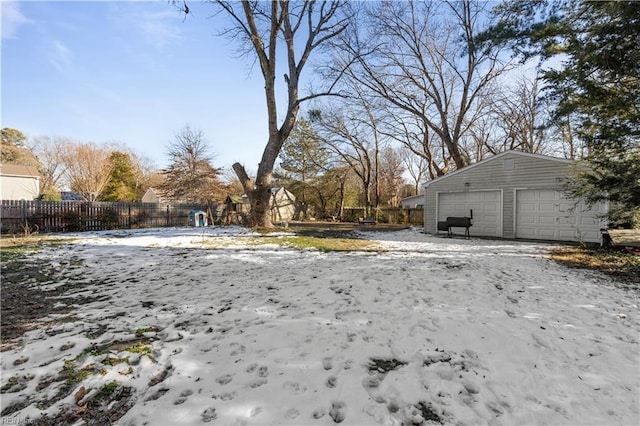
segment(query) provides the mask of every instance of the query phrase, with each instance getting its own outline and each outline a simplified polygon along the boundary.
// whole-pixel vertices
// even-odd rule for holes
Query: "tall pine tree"
[[[497,10],[501,17],[500,22],[485,34],[493,43],[507,43],[525,59],[537,55],[544,59],[554,59],[561,64],[547,70],[542,77],[547,82],[547,94],[556,104],[556,118],[571,118],[577,125],[576,132],[588,148],[588,154],[567,187],[573,195],[583,197],[592,202],[606,199],[610,201],[610,219],[613,224],[638,225],[640,211],[640,1],[604,1],[558,0],[551,2],[536,0],[506,1]]]

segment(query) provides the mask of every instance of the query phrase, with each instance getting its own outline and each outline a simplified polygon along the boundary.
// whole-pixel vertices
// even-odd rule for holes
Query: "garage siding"
[[[438,193],[445,192],[462,192],[486,190],[503,190],[503,203],[502,222],[504,238],[515,238],[515,191],[522,189],[560,189],[564,178],[568,177],[570,173],[571,161],[511,151],[500,154],[429,183],[426,189],[425,224],[425,232],[432,233],[437,233],[437,203]]]

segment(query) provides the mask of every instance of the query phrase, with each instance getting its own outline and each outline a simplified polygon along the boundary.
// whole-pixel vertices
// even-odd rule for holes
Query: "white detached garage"
[[[583,203],[576,203],[565,195],[562,186],[564,179],[570,175],[573,161],[515,151],[507,151],[427,183],[425,187],[425,232],[437,233],[437,221],[444,221],[448,217],[473,216],[472,236],[572,241],[600,242],[600,229],[607,226],[601,216],[607,212],[606,202],[589,208]]]

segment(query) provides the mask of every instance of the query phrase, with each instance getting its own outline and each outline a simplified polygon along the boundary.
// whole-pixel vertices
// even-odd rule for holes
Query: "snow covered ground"
[[[569,269],[548,259],[548,246],[533,243],[433,237],[414,230],[391,232],[361,232],[364,237],[379,242],[381,251],[340,253],[251,244],[253,233],[241,227],[160,229],[82,234],[70,244],[45,249],[37,255],[54,266],[73,264],[75,279],[83,281],[83,288],[68,297],[91,296],[93,301],[77,306],[72,319],[24,334],[22,347],[2,352],[2,384],[15,376],[20,387],[2,394],[2,410],[21,401],[25,407],[8,415],[14,419],[36,418],[76,409],[109,382],[131,387],[134,405],[117,423],[124,425],[188,425],[205,423],[231,425],[324,425],[338,423],[353,425],[467,424],[640,425],[640,328],[638,293],[618,287],[612,279],[593,272]],[[40,402],[59,392],[60,382],[43,386],[73,361],[79,370],[100,372],[81,377],[66,396],[45,409]],[[116,342],[150,343],[151,354],[129,352]],[[65,282],[40,284],[41,292]],[[86,348],[109,348],[108,354]]]

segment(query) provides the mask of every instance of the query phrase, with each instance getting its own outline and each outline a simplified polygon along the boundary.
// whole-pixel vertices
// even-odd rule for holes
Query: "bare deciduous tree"
[[[502,140],[496,146],[486,145],[493,154],[506,150],[517,150],[525,152],[544,154],[545,146],[540,115],[539,93],[536,79],[521,79],[511,88],[507,88],[500,96],[496,96],[492,108],[492,112],[495,116],[497,126],[501,131]]]
[[[370,214],[371,207],[378,207],[379,198],[378,173],[379,154],[384,144],[384,137],[379,128],[379,110],[372,105],[361,87],[354,85],[349,88],[354,93],[350,98],[339,103],[335,103],[324,109],[313,111],[313,122],[323,143],[345,164],[349,166],[360,180],[362,187],[363,203],[365,207],[366,214]]]
[[[469,130],[486,106],[482,101],[491,84],[505,69],[497,52],[480,46],[476,38],[476,34],[485,16],[482,3],[467,0],[456,2],[401,2],[385,1],[373,4],[368,10],[365,27],[371,31],[364,35],[356,31],[345,32],[336,46],[340,53],[336,55],[337,73],[347,64],[351,65],[350,72],[363,87],[383,100],[389,114],[389,134],[411,136],[404,141],[408,148],[427,160],[432,177],[444,174],[454,167],[459,169],[469,164],[472,159],[466,149],[465,145]]]
[[[88,201],[96,201],[106,186],[109,180],[113,166],[110,160],[111,153],[110,149],[103,148],[93,143],[75,143],[66,139],[60,148],[60,160],[64,164],[65,172],[64,171],[65,178],[71,190],[76,192]]]
[[[274,0],[269,2],[255,1],[229,2],[218,0],[214,2],[233,22],[233,27],[223,33],[235,39],[240,38],[245,55],[257,58],[265,84],[265,96],[268,118],[268,139],[259,164],[255,180],[250,178],[244,166],[236,162],[233,167],[251,203],[250,226],[272,228],[269,206],[271,184],[274,165],[283,144],[293,128],[302,102],[330,92],[316,93],[304,97],[299,94],[300,79],[304,68],[313,52],[344,30],[347,22],[338,16],[343,3],[339,1],[315,1],[291,2],[284,0]],[[278,55],[285,53],[286,61],[284,77],[286,88],[286,110],[283,116],[278,115],[276,83]]]
[[[203,130],[193,129],[189,126],[185,126],[181,131],[175,134],[174,141],[167,146],[167,151],[170,161],[170,165],[164,172],[165,180],[159,187],[162,193],[170,199],[191,202],[205,203],[211,201],[222,201],[226,190],[219,178],[221,171],[211,165],[212,156],[204,138]]]
[[[40,163],[39,172],[40,172],[41,186],[40,190],[41,195],[50,196],[59,192],[62,188],[63,181],[65,176],[66,166],[63,161],[62,154],[65,146],[72,142],[65,138],[60,137],[36,136],[30,142],[30,148],[38,158]]]
[[[420,184],[425,182],[428,174],[428,165],[424,157],[416,155],[406,147],[402,146],[400,149],[400,155],[406,171],[411,177],[411,183],[414,189],[416,195],[421,192]]]
[[[380,204],[386,204],[392,207],[397,207],[400,205],[401,191],[405,184],[403,176],[405,170],[402,159],[397,150],[388,146],[381,150],[380,155],[377,176],[378,174],[380,197]]]

